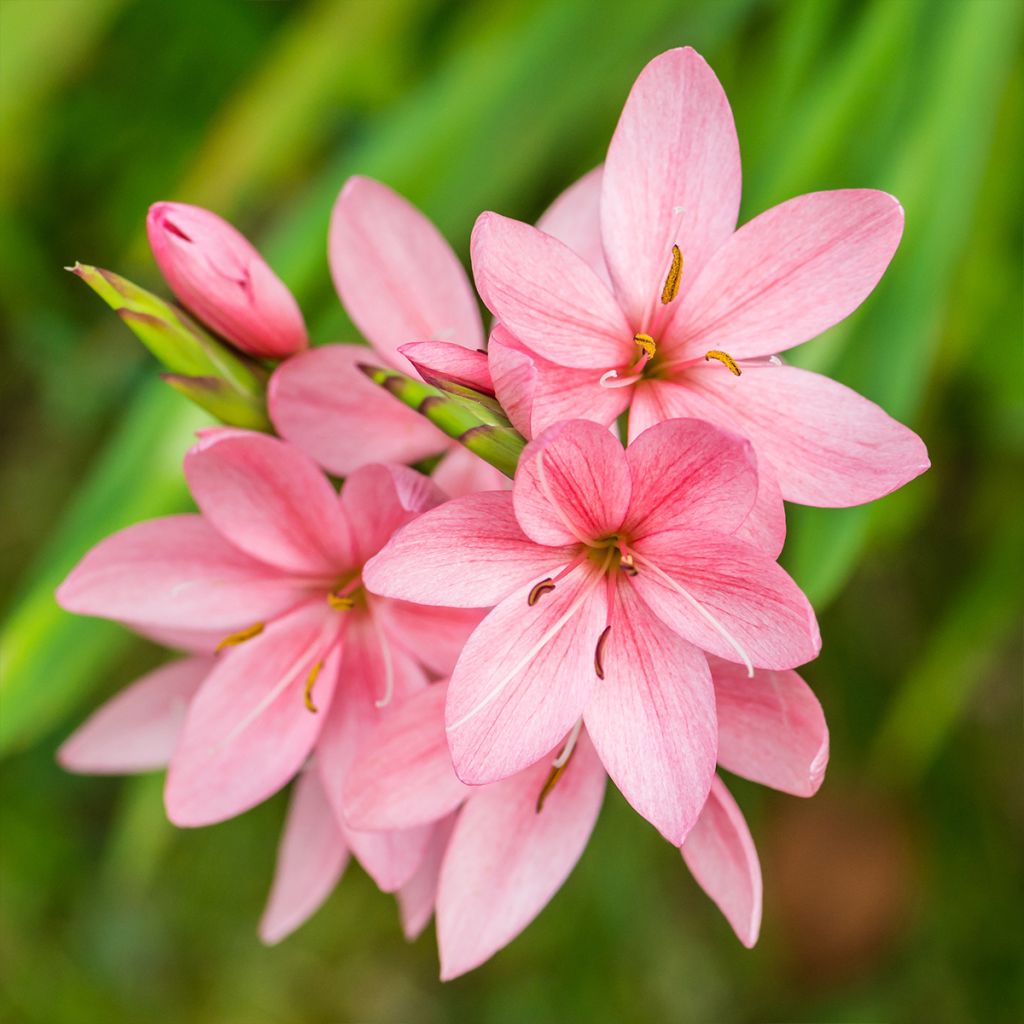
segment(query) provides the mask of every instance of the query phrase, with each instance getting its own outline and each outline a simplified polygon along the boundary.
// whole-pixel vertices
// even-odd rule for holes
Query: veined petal
[[[473,268],[478,290],[489,309],[517,339],[535,353],[563,365],[604,369],[616,367],[635,357],[634,333],[607,287],[581,257],[553,237],[533,227],[493,213],[483,213],[476,222],[471,245]]]
[[[823,780],[829,756],[829,734],[820,703],[802,678],[794,671],[757,671],[751,680],[743,667],[717,658],[710,660],[718,712],[719,730],[718,762],[722,767],[739,776],[796,796],[809,797],[817,791]]]
[[[654,58],[639,75],[625,104],[609,148],[605,166],[601,206],[602,233],[605,256],[620,301],[636,330],[642,330],[646,310],[659,299],[670,263],[672,246],[678,244],[683,256],[682,296],[715,250],[727,240],[735,228],[740,198],[741,174],[739,148],[731,110],[722,87],[704,59],[690,48],[673,49]]]
[[[359,363],[374,363],[374,351],[361,345],[329,344],[304,353],[281,364],[271,377],[268,389],[268,405],[271,418],[280,435],[306,452],[328,471],[343,477],[362,465],[374,462],[412,463],[442,451],[450,444],[447,438],[425,418],[370,381],[358,368]]]
[[[604,581],[592,566],[583,565],[575,570],[531,606],[528,602],[531,587],[521,587],[489,613],[470,638],[454,670],[449,688],[446,715],[449,745],[458,777],[472,786],[502,779],[532,764],[558,744],[581,716],[597,678],[595,671],[595,647],[607,620]]]
[[[757,941],[762,915],[762,880],[758,856],[746,822],[739,808],[721,780],[715,776],[709,797],[700,817],[681,848],[682,856],[695,879],[722,912],[744,946],[751,949]]]
[[[457,815],[454,813],[433,826],[430,839],[420,865],[410,880],[397,891],[396,896],[399,906],[403,932],[408,941],[413,941],[421,934],[434,912],[441,866]]]
[[[185,457],[184,468],[189,487],[205,518],[236,547],[287,572],[329,577],[355,561],[351,538],[330,483],[311,458],[295,446],[264,434],[231,430],[204,435]]]
[[[268,900],[259,924],[259,935],[264,944],[273,945],[287,937],[319,909],[341,878],[349,858],[347,847],[322,788],[318,774],[314,769],[300,772],[293,788],[286,821],[278,848],[274,878]]]
[[[866,189],[815,192],[797,197],[766,211],[739,229],[711,258],[683,299],[672,324],[673,348],[696,357],[713,348],[727,351],[734,359],[775,354],[812,338],[852,313],[872,291],[891,260],[902,235],[904,217],[901,205],[887,193]]]
[[[478,349],[470,349],[451,342],[414,342],[401,345],[399,351],[413,366],[422,379],[428,383],[437,386],[439,382],[452,382],[488,394],[493,394],[493,384],[488,367],[486,351]]]
[[[377,595],[425,604],[438,604],[451,607],[476,608],[493,606],[517,588],[568,563],[572,556],[570,549],[540,546],[527,538],[514,516],[511,493],[481,492],[450,501],[407,524],[364,568],[362,577],[367,588]]]
[[[409,365],[397,350],[402,344],[418,341],[449,341],[471,349],[481,348],[484,336],[479,311],[466,271],[438,229],[411,203],[386,186],[370,178],[354,176],[345,183],[335,204],[330,224],[329,257],[332,276],[343,305],[362,334],[391,365],[408,373]]]
[[[460,813],[442,865],[437,900],[437,928],[442,980],[449,980],[475,968],[516,937],[544,908],[568,877],[583,852],[599,814],[605,787],[605,774],[586,735],[582,733],[571,760],[538,814],[537,801],[551,767],[547,759],[508,779],[475,793]]]
[[[521,455],[513,489],[513,501],[516,517],[525,534],[538,544],[562,545],[605,538],[621,528],[629,506],[631,489],[629,470],[622,445],[607,428],[587,420],[573,420],[551,427],[528,445]]]
[[[395,644],[429,670],[439,676],[449,676],[469,636],[485,615],[486,609],[436,607],[384,598],[370,597],[370,603],[374,614],[391,643]]]
[[[630,804],[676,846],[680,845],[701,812],[716,768],[716,722],[714,692],[705,655],[652,616],[624,578],[619,577],[609,632],[601,648],[604,677],[593,688],[584,716],[586,728],[606,770]]]
[[[540,217],[536,224],[537,228],[557,239],[578,254],[606,285],[610,286],[611,282],[604,256],[601,234],[600,208],[603,173],[603,166],[598,166],[580,178],[561,193]]]
[[[164,768],[169,761],[183,723],[189,702],[214,664],[214,658],[193,657],[173,660],[149,672],[117,694],[91,715],[61,746],[57,754],[58,762],[69,771],[92,774],[130,774]]]
[[[488,347],[488,363],[497,398],[512,424],[527,440],[533,437],[531,421],[533,400],[536,383],[535,357],[499,324],[492,331]]]
[[[509,490],[512,482],[499,470],[485,461],[468,449],[456,444],[442,458],[431,474],[431,478],[444,494],[453,498],[488,490]]]

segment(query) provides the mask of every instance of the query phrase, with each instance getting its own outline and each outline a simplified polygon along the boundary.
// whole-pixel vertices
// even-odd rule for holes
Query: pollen
[[[262,622],[258,622],[251,626],[230,634],[220,641],[215,650],[218,653],[228,647],[238,645],[260,634],[264,629],[266,625]]]
[[[528,606],[533,607],[543,595],[556,589],[556,585],[551,578],[546,578],[535,585],[530,592],[527,600]]]
[[[339,595],[333,592],[327,594],[326,599],[331,608],[342,611],[351,610],[354,606],[354,602],[352,598]]]
[[[621,557],[619,565],[620,569],[629,576],[636,576],[638,572],[635,562],[634,556],[630,553],[626,551]]]
[[[666,305],[673,301],[678,294],[683,264],[683,259],[681,251],[678,245],[672,245],[672,262],[661,293],[661,304]]]
[[[305,706],[310,713],[317,713],[318,709],[312,699],[312,691],[322,667],[323,661],[317,661],[313,666],[310,671],[306,681],[303,698]]]
[[[741,370],[738,364],[728,353],[718,350],[711,350],[706,352],[704,357],[706,361],[714,359],[720,362],[734,375],[738,377],[741,376]]]
[[[657,350],[654,338],[650,335],[643,333],[638,333],[634,335],[634,341],[648,359],[654,358]]]
[[[603,680],[605,676],[603,662],[603,653],[610,632],[611,626],[607,625],[598,639],[595,649],[594,662],[595,673],[599,679]]]

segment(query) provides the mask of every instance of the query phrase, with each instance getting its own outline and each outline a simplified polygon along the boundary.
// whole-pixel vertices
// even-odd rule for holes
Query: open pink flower
[[[309,343],[301,312],[291,292],[273,272],[250,242],[230,224],[209,210],[181,203],[162,202],[151,205],[147,219],[147,232],[152,252],[166,281],[182,304],[213,330],[245,352],[260,358],[283,359],[305,349]]]
[[[848,506],[873,500],[899,487],[929,467],[921,440],[869,401],[824,376],[781,364],[775,354],[816,336],[857,309],[881,277],[901,238],[904,211],[892,196],[873,190],[843,190],[802,195],[773,208],[736,230],[740,196],[740,157],[733,119],[724,91],[705,61],[691,49],[676,49],[656,57],[639,76],[622,113],[602,171],[582,180],[544,231],[491,213],[482,214],[473,233],[472,258],[479,293],[508,333],[492,338],[489,358],[498,398],[530,436],[557,421],[582,416],[609,424],[628,407],[631,438],[654,423],[677,417],[698,417],[721,425],[753,441],[764,486],[776,488],[786,500],[820,506]]]
[[[816,657],[820,642],[813,611],[801,592],[769,554],[734,536],[756,500],[757,480],[750,444],[703,422],[683,419],[657,424],[624,450],[608,430],[590,421],[577,420],[552,427],[523,451],[512,492],[491,492],[458,498],[408,524],[363,570],[370,591],[393,598],[468,607],[497,605],[472,634],[453,671],[447,704],[448,737],[456,770],[463,781],[475,785],[506,778],[538,761],[583,720],[607,771],[633,806],[677,845],[692,827],[709,792],[717,748],[716,711],[705,652],[769,669],[786,669]]]
[[[483,348],[484,338],[477,300],[463,266],[435,226],[412,205],[383,184],[362,176],[348,179],[333,209],[329,242],[329,259],[336,288],[351,318],[374,350],[354,345],[326,345],[283,363],[272,377],[268,393],[270,415],[280,434],[306,451],[328,470],[341,476],[368,462],[414,462],[442,452],[448,452],[434,476],[448,494],[503,486],[507,481],[497,470],[446,437],[428,421],[369,381],[357,368],[359,363],[376,362],[409,373],[414,367],[398,352],[402,344],[444,340],[471,351]]]

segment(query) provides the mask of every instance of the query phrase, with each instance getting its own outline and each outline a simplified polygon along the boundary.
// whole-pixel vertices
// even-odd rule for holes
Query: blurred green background
[[[124,0],[0,0],[0,287],[3,297],[3,687],[0,708],[2,1019],[33,1024],[522,1021],[1020,1021],[1024,1016],[1019,599],[1024,556],[1021,294],[1022,11],[1017,0],[792,0],[648,0],[644,4],[585,0],[411,0],[129,3]],[[823,701],[832,731],[832,764],[822,793],[807,803],[733,782],[764,860],[767,912],[760,946],[745,952],[669,848],[612,793],[582,864],[536,925],[480,971],[441,987],[432,934],[409,946],[401,939],[394,904],[353,867],[322,912],[276,950],[260,947],[254,928],[270,880],[283,797],[218,828],[180,833],[162,820],[159,776],[122,780],[69,777],[54,764],[55,747],[90,710],[161,655],[114,625],[67,616],[53,605],[52,587],[92,542],[126,523],[186,506],[178,462],[202,418],[156,379],[155,367],[114,315],[61,267],[80,258],[160,289],[142,234],[146,205],[164,197],[206,204],[243,227],[297,293],[318,342],[353,336],[331,291],[324,251],[328,209],[344,178],[355,171],[380,177],[423,207],[464,255],[474,215],[487,207],[530,221],[562,187],[600,160],[631,81],[651,55],[688,42],[710,59],[733,103],[745,160],[744,219],[798,192],[865,185],[894,192],[907,208],[906,236],[888,275],[858,314],[792,356],[855,387],[919,430],[931,449],[932,472],[869,510],[792,510],[785,562],[820,607],[825,653],[805,673]]]

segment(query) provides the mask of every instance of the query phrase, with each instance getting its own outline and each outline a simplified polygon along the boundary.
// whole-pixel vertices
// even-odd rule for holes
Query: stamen
[[[640,348],[647,359],[653,359],[657,350],[655,340],[651,335],[643,333],[638,333],[634,335],[634,342]]]
[[[228,647],[238,645],[260,634],[264,629],[266,625],[262,622],[258,622],[251,626],[231,634],[222,639],[215,649],[215,654]]]
[[[385,672],[385,692],[383,697],[375,702],[375,707],[380,709],[388,706],[393,699],[395,684],[395,676],[392,656],[388,642],[374,611],[371,606],[371,619],[377,639],[380,645]]]
[[[316,661],[312,667],[307,678],[304,691],[304,703],[306,708],[312,713],[317,713],[318,709],[312,701],[312,690],[323,665],[323,661]]]
[[[596,644],[594,660],[595,673],[599,679],[603,680],[605,676],[603,664],[603,653],[606,642],[610,633],[611,625],[609,624],[602,632]]]
[[[661,293],[661,304],[666,305],[676,298],[679,288],[683,263],[682,253],[678,245],[672,245],[672,262]]]
[[[634,556],[628,551],[622,553],[619,566],[622,571],[629,576],[634,577],[638,574],[638,570],[636,566]]]
[[[706,352],[704,358],[706,362],[712,359],[720,361],[734,376],[740,377],[742,371],[737,363],[728,353],[718,350],[711,350]]]
[[[327,594],[326,599],[331,608],[341,611],[351,610],[354,606],[354,600],[349,597],[342,596],[336,593],[332,592]]]
[[[575,751],[583,722],[581,717],[574,726],[561,752],[552,763],[552,768],[538,796],[536,807],[536,813],[540,814],[547,798],[550,794],[567,767]]]
[[[531,590],[528,596],[528,606],[533,607],[543,595],[556,589],[556,585],[551,578],[546,578],[535,585]]]

